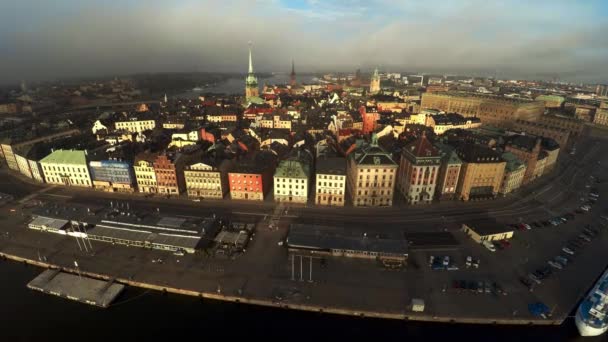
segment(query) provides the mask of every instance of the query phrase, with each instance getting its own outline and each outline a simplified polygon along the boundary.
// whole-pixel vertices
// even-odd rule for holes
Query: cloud
[[[562,74],[572,79],[598,81],[608,79],[608,38],[604,33],[608,27],[606,6],[600,1],[577,2],[554,0],[492,2],[477,0],[458,1],[344,0],[325,1],[307,0],[294,1],[264,0],[145,2],[131,1],[116,3],[97,0],[85,3],[63,0],[51,4],[44,1],[25,0],[17,5],[0,5],[0,54],[0,73],[5,81],[28,80],[78,76],[114,75],[141,72],[174,71],[203,71],[246,72],[247,41],[254,41],[254,65],[257,71],[289,70],[291,58],[295,59],[298,71],[351,71],[357,68],[370,69],[377,66],[394,71],[451,72],[497,71],[506,77],[531,77],[542,74]]]

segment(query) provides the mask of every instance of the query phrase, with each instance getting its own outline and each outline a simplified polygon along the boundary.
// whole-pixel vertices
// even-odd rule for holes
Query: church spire
[[[252,44],[250,41],[249,44],[249,66],[248,73],[250,74],[254,73],[253,72],[252,56],[251,49]]]
[[[296,84],[296,81],[295,66],[293,58],[292,61],[292,68],[290,76],[290,84],[293,88]]]

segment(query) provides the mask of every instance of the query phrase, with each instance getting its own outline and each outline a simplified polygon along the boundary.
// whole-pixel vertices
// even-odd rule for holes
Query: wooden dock
[[[112,279],[108,281],[100,280],[64,272],[56,269],[47,269],[26,285],[28,288],[60,297],[104,308],[107,308],[124,289],[124,285],[116,283]]]

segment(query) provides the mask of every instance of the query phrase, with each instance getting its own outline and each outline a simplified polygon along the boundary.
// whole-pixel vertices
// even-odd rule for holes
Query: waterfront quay
[[[56,269],[47,269],[26,285],[31,289],[91,305],[107,308],[124,289],[124,285],[120,284],[114,283],[113,279],[106,281],[85,277],[79,275],[62,272]]]
[[[276,219],[270,206],[232,203],[226,207],[212,201],[196,203],[177,200],[164,200],[82,191],[72,191],[59,187],[44,191],[33,189],[26,201],[6,205],[0,208],[0,255],[6,258],[105,280],[115,279],[115,283],[220,300],[320,312],[408,320],[500,324],[560,324],[574,309],[581,298],[606,267],[608,236],[602,224],[606,209],[605,182],[595,183],[590,176],[604,176],[608,162],[608,147],[603,140],[589,139],[579,144],[579,155],[561,166],[552,177],[532,190],[494,201],[418,207],[370,208],[337,208],[291,207]],[[127,201],[133,210],[159,210],[174,216],[193,217],[228,216],[235,220],[256,223],[255,234],[243,254],[229,256],[201,251],[192,254],[178,255],[166,251],[117,245],[93,240],[91,250],[82,250],[74,237],[27,229],[33,209],[27,204],[33,201],[53,202],[68,207],[72,205],[109,205],[110,200]],[[409,248],[407,265],[396,269],[386,267],[377,261],[342,257],[311,257],[307,254],[289,253],[283,244],[292,223],[338,225],[347,229],[409,235],[425,233],[430,242]],[[590,212],[576,215],[574,219],[556,227],[548,226],[515,232],[510,248],[491,252],[468,237],[461,229],[462,222],[487,216],[502,225],[543,221],[575,211],[588,196],[588,186],[597,188],[601,196]],[[518,278],[544,266],[557,255],[568,240],[578,236],[586,224],[601,230],[600,234],[576,253],[567,268],[555,272],[531,292]],[[508,294],[480,293],[453,287],[454,281],[470,283],[497,283]],[[432,270],[428,264],[429,256],[448,256],[459,266],[459,270]],[[529,314],[528,304],[542,302],[552,311],[547,319]],[[3,191],[18,196],[22,184],[16,179],[3,177]],[[451,235],[456,243],[447,247],[433,244],[433,233]],[[412,299],[423,299],[425,304],[424,312],[413,312],[410,307]],[[479,260],[479,268],[464,267],[467,255]]]

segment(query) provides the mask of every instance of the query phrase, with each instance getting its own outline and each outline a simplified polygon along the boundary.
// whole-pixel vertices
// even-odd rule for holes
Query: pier
[[[27,285],[28,288],[60,297],[104,308],[107,308],[124,289],[124,285],[115,283],[112,279],[105,281],[68,273],[55,269],[47,269],[29,283]]]

